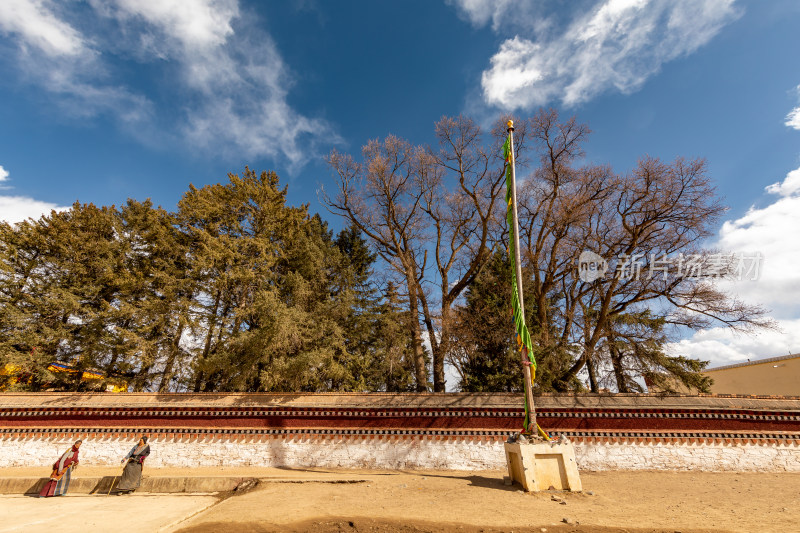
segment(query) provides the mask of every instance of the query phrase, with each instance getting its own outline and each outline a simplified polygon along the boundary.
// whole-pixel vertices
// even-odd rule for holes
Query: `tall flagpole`
[[[525,316],[522,283],[522,276],[520,255],[518,210],[515,174],[515,159],[513,134],[514,130],[513,121],[509,120],[507,124],[509,136],[509,147],[511,175],[511,187],[513,222],[513,233],[516,274],[516,285],[519,303],[520,313],[523,320]],[[524,428],[525,432],[536,437],[536,414],[533,396],[529,354],[527,352],[527,348],[523,344],[522,355],[522,363],[525,391],[525,398],[529,414],[528,427]]]

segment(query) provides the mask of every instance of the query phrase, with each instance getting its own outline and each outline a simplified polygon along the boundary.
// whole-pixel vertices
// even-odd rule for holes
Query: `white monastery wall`
[[[151,454],[146,461],[145,467],[240,466],[266,466],[389,469],[493,470],[506,468],[502,441],[497,439],[441,438],[387,438],[319,436],[300,437],[256,437],[252,439],[230,439],[211,437],[204,439],[151,439]],[[635,442],[586,441],[574,443],[579,469],[586,471],[625,470],[671,470],[800,472],[800,447],[796,441],[786,441],[751,443],[683,443],[665,440],[647,443]],[[0,467],[49,467],[71,445],[73,438],[29,438],[7,438],[0,441]],[[85,438],[80,451],[81,464],[90,466],[117,465],[135,443],[133,439],[127,440],[112,438]]]

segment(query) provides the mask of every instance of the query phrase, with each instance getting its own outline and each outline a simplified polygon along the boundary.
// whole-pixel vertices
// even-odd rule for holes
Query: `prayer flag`
[[[503,155],[506,162],[506,184],[507,224],[510,232],[509,239],[509,254],[512,277],[512,316],[517,347],[521,353],[523,364],[530,365],[531,384],[532,388],[535,377],[537,366],[533,352],[532,342],[527,328],[518,290],[514,230],[515,223],[512,204],[513,200],[512,166],[514,162],[512,156],[511,135],[509,135],[503,145]],[[522,429],[526,432],[533,429],[528,427],[531,425],[530,408],[526,397],[525,402],[525,416]],[[550,440],[549,436],[537,424],[536,429],[545,439]]]

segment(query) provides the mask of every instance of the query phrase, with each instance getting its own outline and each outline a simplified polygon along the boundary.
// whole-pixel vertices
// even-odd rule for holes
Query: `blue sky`
[[[761,251],[765,258],[761,280],[732,287],[742,298],[767,305],[783,330],[747,338],[714,327],[684,340],[675,348],[719,364],[800,351],[800,161],[800,3],[792,0],[751,1],[713,0],[556,0],[297,1],[253,2],[230,0],[3,0],[0,10],[0,218],[13,222],[79,201],[121,205],[129,196],[173,209],[190,182],[197,186],[224,181],[230,171],[275,169],[288,185],[291,204],[310,203],[312,211],[320,211],[316,191],[331,179],[322,157],[334,147],[356,153],[368,139],[395,133],[415,143],[433,143],[433,123],[443,115],[467,113],[486,123],[505,110],[529,115],[544,104],[588,123],[594,132],[587,147],[587,158],[625,172],[644,154],[670,159],[678,155],[708,158],[710,172],[730,210],[713,245],[729,251]],[[341,223],[324,213],[335,228]]]

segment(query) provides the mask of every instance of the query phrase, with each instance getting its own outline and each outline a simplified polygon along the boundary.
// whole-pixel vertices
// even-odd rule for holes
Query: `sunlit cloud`
[[[4,0],[3,7],[0,11],[0,28],[3,32],[17,35],[24,44],[37,49],[47,55],[52,57],[69,56],[79,56],[85,54],[87,50],[83,36],[74,28],[67,23],[59,19],[54,12],[55,4],[46,0]]]
[[[791,128],[795,129],[800,130],[800,105],[791,110],[787,115],[785,119],[785,125]],[[795,90],[800,97],[800,85]]]
[[[37,219],[44,215],[48,214],[54,210],[59,211],[69,209],[52,203],[35,200],[32,198],[21,196],[8,196],[0,195],[0,221],[12,223],[16,223],[30,218]],[[6,183],[10,182],[9,178],[10,173],[0,164],[0,184],[0,189],[7,189]]]
[[[759,304],[770,310],[777,323],[778,329],[758,332],[754,335],[738,334],[725,327],[716,327],[698,331],[688,338],[667,347],[671,352],[711,361],[711,366],[742,362],[746,360],[800,353],[800,319],[794,318],[800,315],[800,249],[797,245],[797,236],[800,232],[800,168],[788,173],[784,179],[766,187],[766,192],[778,198],[763,207],[752,207],[742,217],[724,222],[714,246],[723,252],[740,253],[760,253],[763,258],[757,280],[744,280],[723,284],[723,288],[747,303]]]
[[[459,14],[475,26],[480,27],[484,26],[491,22],[492,29],[497,30],[511,7],[518,10],[523,6],[532,4],[526,1],[518,2],[513,2],[510,0],[445,0],[447,3],[456,7]]]
[[[800,353],[800,319],[788,320],[778,320],[777,324],[779,329],[762,331],[751,335],[737,334],[728,328],[722,327],[710,328],[696,332],[693,336],[667,346],[669,352],[682,355],[709,362],[709,368],[723,365],[791,354]]]
[[[301,167],[318,145],[336,144],[341,141],[334,128],[323,119],[302,115],[288,104],[288,97],[295,80],[270,36],[256,25],[250,13],[242,13],[238,0],[91,0],[81,17],[74,16],[62,5],[44,0],[13,0],[0,11],[0,34],[17,44],[17,63],[24,82],[42,87],[69,117],[110,116],[116,118],[127,132],[144,142],[155,143],[153,136],[180,143],[212,155],[233,154],[250,158],[268,157],[287,162],[291,170]],[[166,76],[159,79],[162,102],[130,84],[117,63],[132,60],[146,69],[170,63]]]
[[[743,253],[761,253],[763,260],[758,281],[739,281],[734,288],[739,297],[749,302],[762,304],[773,311],[777,318],[787,318],[797,316],[800,311],[800,248],[797,244],[797,236],[800,232],[800,168],[788,173],[782,181],[771,184],[765,188],[767,193],[778,198],[763,207],[752,207],[740,218],[727,221],[722,225],[716,245],[720,250]]]
[[[654,0],[608,0],[595,3],[589,11],[579,12],[558,31],[549,31],[540,23],[551,16],[535,3],[526,2],[522,11],[506,4],[477,0],[452,0],[461,14],[477,25],[490,23],[498,34],[504,26],[514,29],[517,34],[502,42],[482,75],[481,86],[485,103],[506,109],[530,108],[555,102],[570,106],[586,102],[605,92],[615,91],[627,94],[638,89],[667,62],[692,53],[707,43],[727,24],[740,15],[732,0],[677,0],[666,2]]]
[[[0,220],[12,223],[16,223],[30,218],[35,220],[44,215],[50,214],[52,210],[61,211],[69,208],[63,207],[56,204],[36,200],[32,198],[20,196],[0,196]]]
[[[785,125],[790,127],[794,129],[800,130],[800,107],[796,107],[788,114],[785,121]]]

